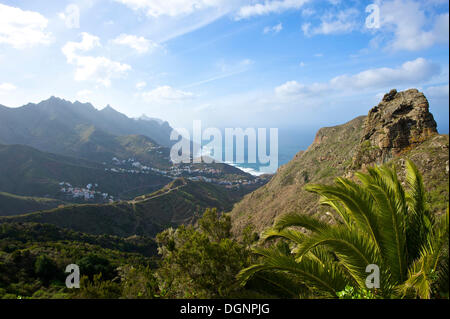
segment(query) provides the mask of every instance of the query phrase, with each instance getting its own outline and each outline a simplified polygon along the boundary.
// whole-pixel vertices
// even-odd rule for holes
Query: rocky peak
[[[429,111],[429,104],[424,94],[416,89],[411,89],[400,92],[394,89],[385,94],[381,102],[370,110],[364,124],[363,134],[359,151],[354,159],[354,163],[359,164],[374,162],[385,162],[409,148],[424,141],[429,137],[437,133],[436,124],[432,115]]]

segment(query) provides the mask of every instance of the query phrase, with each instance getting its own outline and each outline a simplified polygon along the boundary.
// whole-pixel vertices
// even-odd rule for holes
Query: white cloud
[[[7,83],[5,82],[0,84],[0,92],[4,92],[11,91],[16,89],[16,86],[10,83]]]
[[[301,14],[304,17],[309,17],[313,15],[314,13],[315,15],[315,10],[311,8],[304,8],[306,9],[302,9]]]
[[[325,15],[321,18],[321,22],[318,26],[314,27],[311,26],[311,23],[304,23],[302,26],[302,30],[306,36],[311,36],[319,34],[337,34],[350,32],[356,29],[358,25],[357,19],[359,12],[355,9],[346,9],[348,10],[343,10],[336,13],[329,13]]]
[[[73,63],[78,56],[77,51],[81,51],[85,52],[90,50],[96,47],[100,46],[100,40],[98,37],[85,32],[81,33],[82,39],[80,42],[67,42],[62,49],[62,51],[66,57],[69,63]]]
[[[380,8],[381,27],[380,31],[391,32],[394,34],[393,39],[388,44],[388,48],[395,51],[402,50],[416,51],[430,47],[438,43],[448,43],[449,33],[449,13],[439,14],[441,15],[432,14],[427,17],[422,3],[416,1],[406,0],[396,0],[383,3]],[[429,27],[426,25],[432,25]]]
[[[408,83],[421,82],[425,81],[436,75],[440,72],[440,67],[437,65],[429,61],[422,58],[418,58],[415,60],[403,63],[401,67],[393,69],[394,68],[386,68],[370,69],[352,76],[345,75],[336,77],[331,80],[331,85],[336,85],[342,87],[351,86],[358,89],[360,88],[381,87],[396,85],[400,85]]]
[[[160,46],[156,43],[142,37],[135,36],[135,35],[122,34],[115,38],[112,42],[115,44],[127,46],[135,50],[136,50],[137,53],[142,54],[150,51],[150,52],[159,47]]]
[[[102,56],[85,56],[79,55],[77,51],[85,52],[91,50],[96,47],[100,46],[100,42],[99,38],[84,32],[82,34],[82,40],[79,42],[67,42],[65,46],[62,49],[63,54],[66,56],[67,62],[76,66],[74,78],[77,81],[93,81],[106,87],[110,86],[112,79],[121,77],[132,68],[129,65],[114,61]]]
[[[274,0],[272,1],[266,1],[263,3],[258,3],[241,7],[238,12],[236,19],[242,19],[249,18],[255,16],[266,15],[272,13],[279,13],[287,10],[294,9],[298,9],[302,7],[306,3],[310,0]]]
[[[321,94],[335,92],[358,91],[374,89],[379,89],[395,87],[406,85],[417,85],[429,80],[440,73],[440,66],[421,58],[415,60],[406,62],[397,68],[381,68],[371,69],[352,75],[342,75],[334,78],[327,82],[308,84],[302,84],[295,81],[289,81],[275,88],[275,93],[281,97],[310,97]]]
[[[302,84],[295,81],[289,81],[275,88],[275,94],[282,97],[301,96],[308,96],[318,94],[327,90],[329,87],[327,83],[316,83],[309,85]]]
[[[146,101],[151,102],[163,103],[172,102],[179,102],[189,100],[195,97],[193,93],[175,89],[173,87],[165,85],[167,86],[160,86],[153,90],[146,92],[142,93],[142,96]]]
[[[279,24],[272,26],[268,26],[263,29],[264,34],[271,33],[279,33],[283,28],[282,23],[279,23]]]
[[[140,90],[140,89],[144,88],[147,84],[145,81],[141,81],[141,82],[136,83],[136,88]]]
[[[140,10],[144,11],[147,15],[152,17],[169,16],[173,17],[183,15],[187,15],[192,13],[195,11],[215,7],[219,7],[227,2],[224,0],[114,0],[123,4],[124,4],[134,10]]]
[[[438,98],[448,98],[449,96],[449,84],[445,84],[447,85],[437,86],[428,87],[425,91],[425,93],[431,97]]]
[[[51,34],[45,31],[48,24],[48,20],[38,12],[26,11],[13,7],[2,4],[0,4],[0,44],[4,43],[8,44],[17,49],[21,49],[40,44],[47,44],[51,42]]]

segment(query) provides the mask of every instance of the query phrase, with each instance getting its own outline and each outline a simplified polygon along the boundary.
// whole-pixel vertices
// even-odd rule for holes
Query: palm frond
[[[304,215],[297,213],[290,213],[281,216],[274,224],[274,228],[278,230],[282,230],[289,227],[302,227],[306,229],[314,232],[329,228],[331,226],[327,223],[319,220],[311,216]]]
[[[296,263],[294,256],[282,254],[276,249],[260,249],[255,250],[256,253],[264,257],[260,263],[242,270],[238,275],[238,279],[243,285],[257,273],[263,272],[287,273],[295,276],[300,281],[314,291],[320,292],[329,297],[336,297],[336,293],[344,288],[347,282],[345,278],[335,265],[330,265],[326,267],[316,261],[307,258],[303,259],[301,263]]]
[[[367,275],[365,271],[367,266],[371,264],[381,265],[381,261],[379,253],[374,244],[369,237],[355,229],[350,233],[346,227],[332,227],[322,232],[313,234],[309,237],[294,251],[298,258],[303,256],[314,248],[320,246],[325,246],[336,255],[340,263],[348,272],[352,277],[361,287],[365,287],[365,282]]]
[[[379,233],[377,218],[370,195],[363,187],[349,180],[342,178],[336,178],[334,186],[309,184],[304,188],[308,191],[316,193],[330,201],[339,201],[345,209],[351,219],[359,229],[368,233],[374,240],[376,243],[380,236]]]
[[[278,230],[274,228],[267,228],[261,235],[261,239],[264,240],[268,240],[276,238],[281,238],[289,240],[295,243],[300,244],[304,240],[306,235],[305,235],[300,232],[295,230],[289,229]]]
[[[416,166],[411,161],[407,160],[406,163],[406,181],[408,186],[407,197],[408,209],[409,207],[406,226],[406,230],[408,257],[410,261],[417,259],[419,257],[422,244],[427,241],[432,231],[433,218],[427,206],[426,199],[426,193],[422,177]]]
[[[405,231],[407,211],[406,199],[405,194],[394,170],[384,166],[378,167],[368,168],[368,174],[357,173],[357,176],[365,186],[376,204],[374,205],[378,219],[378,226],[382,228],[377,239],[383,258],[387,264],[391,265],[392,280],[402,282],[405,278],[407,274],[406,241]]]

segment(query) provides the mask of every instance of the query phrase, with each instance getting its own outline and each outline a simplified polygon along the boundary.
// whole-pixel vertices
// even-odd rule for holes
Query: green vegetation
[[[142,238],[139,244],[137,239],[125,239],[109,236],[93,236],[62,229],[51,225],[39,224],[21,224],[13,223],[0,225],[0,298],[119,298],[230,297],[243,290],[236,279],[237,273],[244,267],[249,265],[251,256],[248,246],[233,240],[230,233],[231,225],[229,216],[220,214],[215,210],[207,210],[196,226],[182,226],[175,230],[170,228],[157,236],[160,256],[160,260],[143,256]],[[65,289],[65,266],[72,263],[79,265],[82,277],[79,289]]]
[[[333,219],[336,223],[330,224],[316,218],[300,214],[288,214],[278,219],[273,228],[266,230],[263,236],[266,240],[277,238],[284,239],[289,246],[276,246],[269,248],[255,248],[255,253],[262,256],[260,260],[240,273],[239,278],[244,284],[255,275],[263,271],[285,276],[289,279],[293,278],[307,288],[299,297],[364,298],[435,298],[448,297],[449,286],[448,277],[449,214],[434,216],[429,210],[426,193],[421,174],[411,161],[406,161],[406,182],[408,189],[404,189],[394,169],[387,166],[368,168],[368,173],[356,173],[360,183],[344,178],[337,178],[334,186],[309,184],[306,189],[321,196],[320,203],[334,209]],[[366,266],[376,264],[380,270],[380,285],[371,291],[366,285]]]
[[[177,230],[169,229],[157,235],[157,241],[160,246],[159,252],[162,256],[161,266],[157,273],[164,283],[165,298],[213,298],[228,297],[232,294],[237,292],[240,288],[235,276],[249,261],[249,255],[245,247],[230,238],[231,221],[228,215],[217,216],[217,210],[207,210],[199,223],[199,229],[189,226],[180,226]]]
[[[81,241],[68,240],[44,241],[33,240],[23,243],[10,238],[2,238],[0,252],[0,298],[72,298],[77,297],[81,290],[75,290],[67,289],[64,282],[67,275],[64,271],[66,266],[73,263],[80,264],[81,271],[86,270],[88,274],[94,277],[104,272],[108,279],[116,274],[118,267],[125,266],[147,267],[155,264],[152,259],[139,254],[123,252],[104,248]],[[90,281],[87,275],[83,282]],[[96,262],[101,261],[100,267]]]
[[[21,222],[47,223],[85,233],[97,235],[105,234],[125,237],[140,235],[152,237],[166,228],[195,223],[205,209],[211,207],[215,207],[221,210],[230,210],[234,202],[241,198],[239,193],[230,192],[223,187],[209,183],[201,182],[194,182],[183,179],[178,179],[169,184],[161,190],[149,195],[139,197],[130,201],[115,202],[110,204],[96,204],[70,205],[42,212],[37,212],[24,215],[0,217],[0,223]]]
[[[63,202],[58,200],[46,198],[20,196],[3,192],[0,192],[0,216],[17,215],[35,211],[40,210],[45,210],[54,208],[66,204]]]

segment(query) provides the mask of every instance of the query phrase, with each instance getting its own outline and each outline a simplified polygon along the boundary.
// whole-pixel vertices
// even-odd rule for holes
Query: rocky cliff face
[[[247,196],[240,202],[235,205],[231,213],[234,233],[239,236],[243,229],[250,225],[257,233],[270,226],[279,215],[294,211],[314,215],[318,214],[323,219],[327,218],[323,207],[319,207],[317,196],[303,190],[306,183],[330,184],[338,176],[352,177],[355,171],[376,163],[391,162],[400,166],[404,164],[404,158],[411,158],[423,174],[425,183],[431,195],[432,209],[436,212],[444,211],[448,201],[448,162],[449,158],[448,149],[449,140],[448,135],[438,135],[436,129],[436,124],[429,110],[428,101],[422,93],[414,89],[402,92],[391,91],[385,95],[380,103],[369,111],[368,116],[357,118],[345,124],[333,127],[322,128],[317,132],[315,140],[306,151],[299,152],[290,162],[280,168],[270,182]]]
[[[353,160],[354,168],[360,168],[360,167],[374,162],[379,163],[384,163],[399,155],[403,152],[421,143],[433,135],[437,134],[436,125],[433,116],[429,111],[429,104],[424,94],[415,89],[410,89],[402,92],[398,92],[394,89],[385,95],[380,103],[369,111],[364,124],[364,128],[360,146]]]

